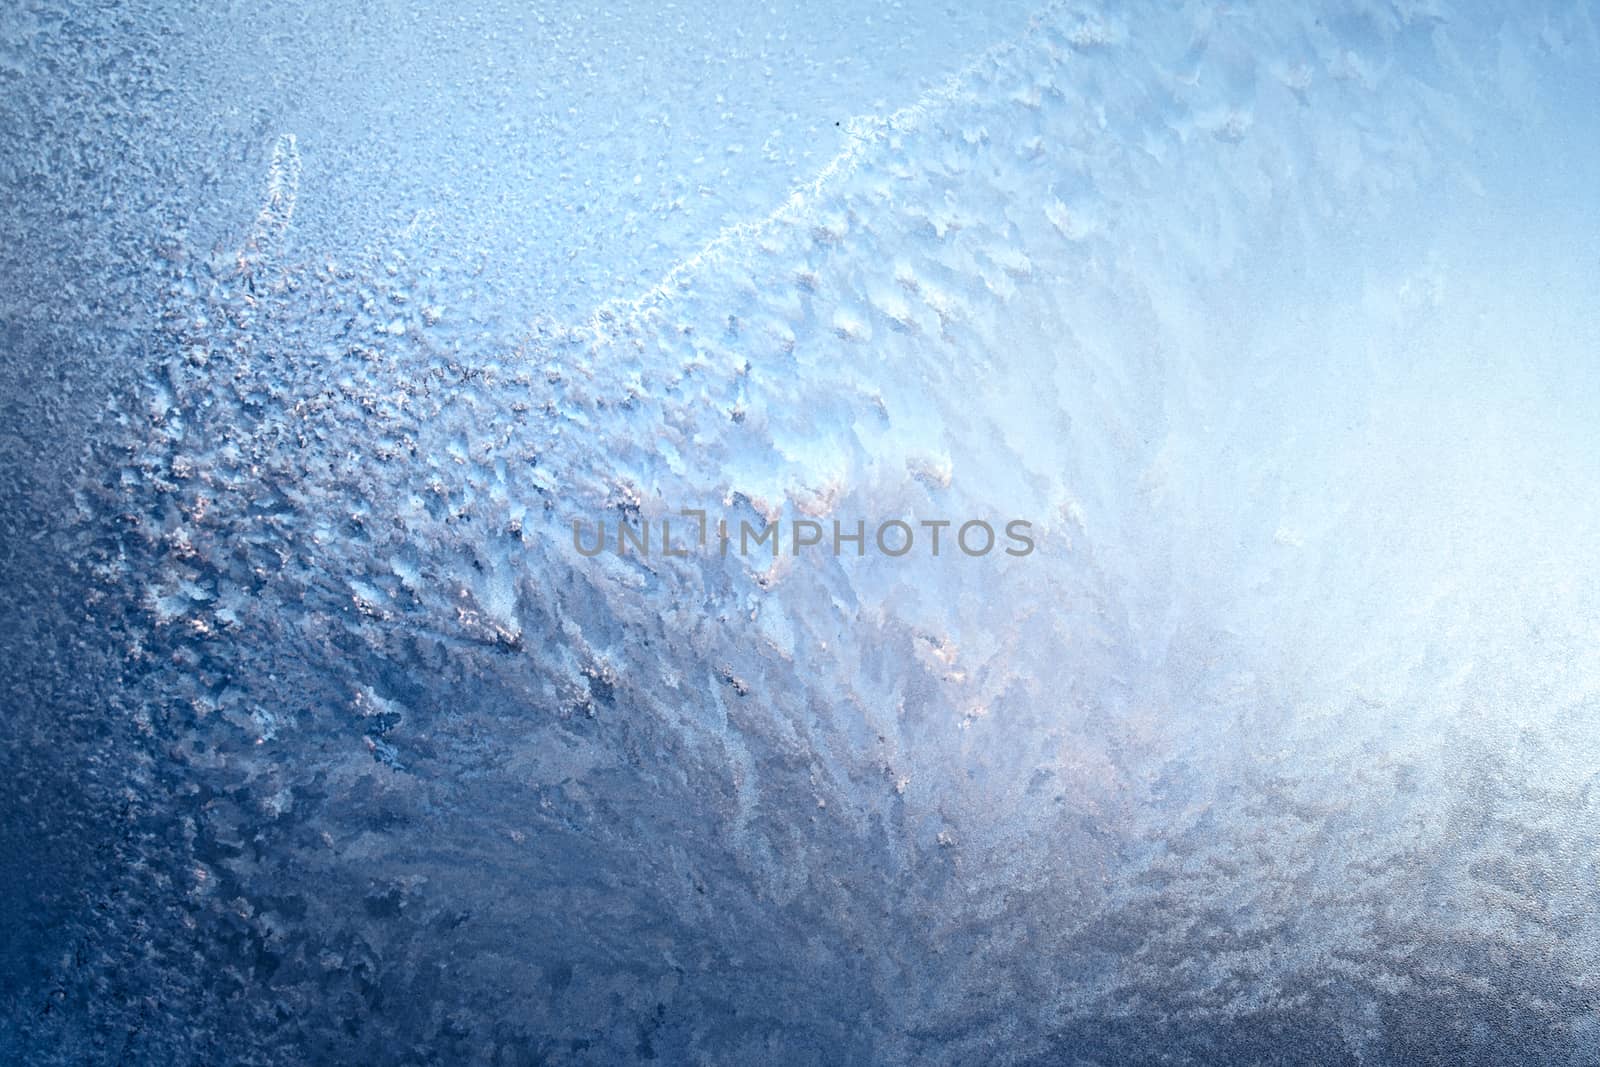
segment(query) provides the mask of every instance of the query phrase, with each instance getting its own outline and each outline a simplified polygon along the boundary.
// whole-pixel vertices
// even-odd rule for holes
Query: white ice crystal
[[[139,387],[106,418],[82,536],[98,569],[126,584],[127,696],[151,726],[136,819],[121,847],[165,868],[193,934],[171,935],[239,988],[210,1008],[159,1007],[162,1034],[194,1027],[193,1047],[377,1062],[414,1049],[448,1062],[898,1063],[1417,1062],[1526,1057],[1579,1064],[1594,1048],[1597,701],[1595,351],[1593,190],[1569,154],[1595,120],[1564,95],[1600,68],[1600,43],[1585,9],[1455,10],[1329,1],[1300,8],[1053,5],[942,85],[846,126],[820,159],[728,118],[690,135],[688,169],[809,162],[796,185],[674,246],[659,275],[578,313],[528,302],[526,287],[444,224],[410,226],[339,268],[325,244],[344,182],[313,183],[315,130],[276,139],[262,207],[236,258],[175,266]],[[944,553],[717,552],[717,523],[949,522]],[[591,183],[561,113],[606,72],[568,68],[504,134],[555,139],[542,176]],[[618,197],[677,204],[700,195],[640,156],[591,197],[604,232],[651,232]],[[1032,521],[1037,550],[970,558],[955,539],[967,519]],[[573,524],[645,539],[667,520],[689,553],[582,551]],[[166,946],[141,967],[166,989],[190,989],[189,958]],[[634,119],[672,129],[648,95]],[[111,925],[147,921],[115,904]]]

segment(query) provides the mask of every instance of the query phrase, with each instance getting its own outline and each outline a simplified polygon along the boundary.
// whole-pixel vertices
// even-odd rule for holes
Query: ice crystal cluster
[[[687,4],[615,17],[587,52],[571,9],[428,16],[386,5],[226,13],[17,5],[0,56],[3,226],[5,695],[0,1059],[23,1064],[1355,1064],[1600,1062],[1600,310],[1599,15],[1591,4],[1349,0],[1249,5],[1146,2],[964,12],[843,9],[729,16]],[[1027,518],[1039,544],[1027,557],[579,553],[573,522],[656,523],[690,508],[735,521]],[[439,98],[473,98],[453,127]]]

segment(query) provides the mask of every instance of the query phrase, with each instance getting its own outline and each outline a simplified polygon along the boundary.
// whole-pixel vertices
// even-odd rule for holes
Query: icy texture
[[[318,198],[307,132],[276,135],[259,213],[227,254],[171,242],[159,319],[131,387],[100,422],[69,556],[101,646],[126,662],[103,709],[112,742],[85,741],[109,841],[41,972],[7,986],[14,1044],[32,1061],[582,1063],[1595,1062],[1600,661],[1596,651],[1596,207],[1584,173],[1600,47],[1588,8],[1325,3],[1304,9],[1061,5],[903,109],[847,123],[842,149],[761,220],[731,227],[648,289],[574,320],[528,304],[437,214],[422,214],[360,257],[335,256],[299,223]],[[1041,551],[1027,558],[584,559],[571,546],[573,518],[670,516],[685,506],[732,517],[1033,518]]]

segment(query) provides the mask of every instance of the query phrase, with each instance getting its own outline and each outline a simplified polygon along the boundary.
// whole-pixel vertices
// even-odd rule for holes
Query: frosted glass
[[[4,568],[10,600],[0,837],[13,876],[0,904],[0,1058],[29,1063],[896,1064],[1595,1063],[1599,766],[1600,208],[1594,189],[1600,37],[1591,4],[1324,3],[1297,5],[659,5],[430,9],[400,3],[74,9],[32,2],[0,14]],[[776,548],[739,544],[739,527],[777,531]],[[978,521],[996,534],[992,551],[968,551]]]

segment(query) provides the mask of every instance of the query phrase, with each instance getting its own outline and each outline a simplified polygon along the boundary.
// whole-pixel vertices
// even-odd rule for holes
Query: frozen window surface
[[[25,1062],[908,1063],[1514,1061],[1587,1062],[1594,1047],[1598,593],[1594,131],[1595,24],[1571,4],[1484,10],[1327,2],[1306,8],[1060,4],[1029,18],[920,8],[615,12],[358,10],[8,11],[6,116],[8,378],[6,556],[20,621],[0,632],[17,711],[6,718],[4,843],[26,859],[6,898],[5,1035]],[[658,523],[684,507],[739,520],[1032,519],[1040,549],[1026,558],[840,556],[587,558],[571,542],[572,521]]]

